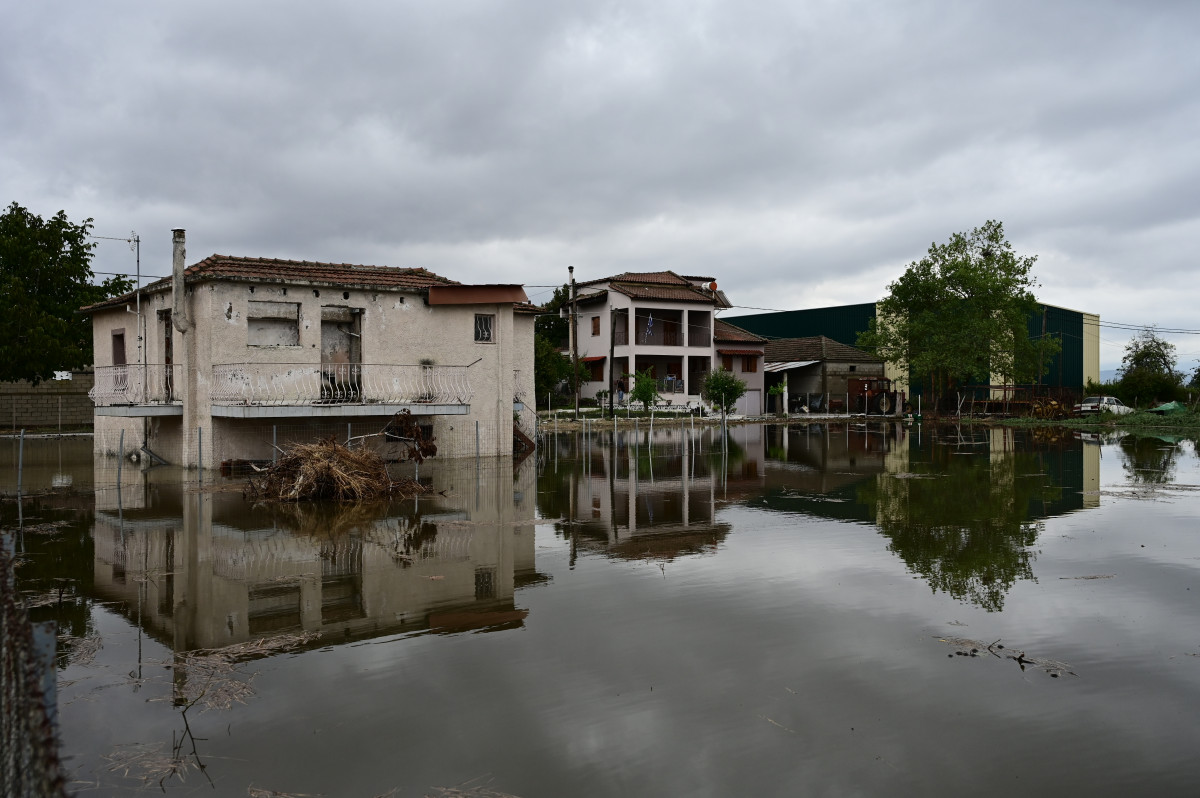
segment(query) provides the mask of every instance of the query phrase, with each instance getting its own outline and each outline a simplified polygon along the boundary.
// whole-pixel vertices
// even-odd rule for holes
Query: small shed
[[[765,382],[767,389],[781,382],[787,384],[788,410],[795,411],[806,404],[812,409],[826,409],[824,402],[836,400],[841,402],[850,389],[850,379],[874,379],[884,377],[885,364],[883,360],[864,351],[823,336],[768,340],[765,346]]]

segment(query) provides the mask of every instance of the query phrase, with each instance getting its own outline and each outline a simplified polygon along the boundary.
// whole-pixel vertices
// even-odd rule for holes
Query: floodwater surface
[[[169,469],[91,460],[90,442],[25,441],[22,503],[3,503],[5,527],[22,525],[20,581],[36,618],[60,623],[58,702],[63,755],[79,795],[125,795],[140,788],[169,794],[377,796],[850,795],[1195,795],[1200,774],[1200,465],[1195,442],[1169,437],[1087,437],[1071,431],[848,424],[698,428],[675,421],[647,428],[541,437],[538,454],[522,462],[428,461],[419,471],[436,493],[375,508],[250,506],[232,481]],[[3,441],[1,484],[15,492],[16,443]]]

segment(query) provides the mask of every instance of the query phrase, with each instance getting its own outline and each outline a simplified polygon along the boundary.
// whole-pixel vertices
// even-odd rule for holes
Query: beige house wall
[[[511,455],[514,369],[520,369],[530,397],[533,383],[533,318],[514,314],[511,305],[426,305],[419,293],[411,292],[207,281],[187,287],[185,305],[192,328],[186,334],[173,329],[173,357],[181,372],[176,391],[185,398],[182,417],[157,417],[149,420],[96,416],[95,452],[114,454],[122,428],[140,447],[142,440],[173,462],[195,465],[198,455],[206,467],[216,466],[222,453],[241,452],[247,424],[212,416],[213,366],[238,363],[315,365],[321,363],[321,322],[322,306],[360,309],[361,363],[416,365],[426,358],[441,366],[469,366],[467,377],[474,393],[467,416],[430,416],[441,456],[473,456],[476,452],[476,421],[482,455]],[[251,345],[248,323],[251,302],[294,303],[300,307],[296,344]],[[96,366],[113,366],[111,339],[114,331],[125,328],[127,364],[137,363],[136,316],[124,307],[96,312],[93,316]],[[146,364],[162,364],[166,323],[158,311],[171,309],[171,292],[166,290],[142,299]],[[494,314],[493,341],[486,344],[474,341],[475,314]],[[296,420],[308,419],[301,407],[297,409]],[[204,430],[201,445],[197,430]]]
[[[1085,386],[1089,380],[1098,384],[1100,380],[1100,340],[1099,333],[1100,318],[1098,314],[1082,313],[1083,321],[1083,376]]]

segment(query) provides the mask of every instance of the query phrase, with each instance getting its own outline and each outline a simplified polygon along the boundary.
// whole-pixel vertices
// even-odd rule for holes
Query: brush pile
[[[392,480],[381,457],[367,448],[349,448],[331,437],[314,443],[292,445],[270,466],[249,479],[245,495],[252,500],[289,502],[304,501],[328,501],[353,502],[397,498],[408,498],[430,491],[412,479]]]

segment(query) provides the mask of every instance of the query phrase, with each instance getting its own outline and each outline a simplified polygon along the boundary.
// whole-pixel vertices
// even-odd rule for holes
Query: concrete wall
[[[14,431],[31,428],[67,429],[91,426],[93,405],[87,394],[93,384],[93,373],[89,371],[71,372],[71,380],[48,380],[35,385],[26,381],[0,383],[0,428],[9,427]]]
[[[179,449],[172,462],[196,464],[197,428],[204,429],[204,442],[199,454],[208,468],[227,458],[252,456],[241,449],[246,425],[211,416],[213,366],[238,363],[315,365],[321,362],[321,323],[323,307],[359,309],[362,363],[416,365],[425,358],[440,366],[470,366],[467,375],[474,393],[468,416],[431,417],[441,456],[474,456],[477,424],[482,455],[512,453],[513,371],[520,368],[530,398],[533,392],[533,316],[515,318],[510,305],[427,306],[419,294],[409,292],[252,284],[211,281],[189,286],[185,305],[194,328],[184,335],[173,329],[173,359],[182,369],[178,391],[187,398],[181,422],[164,419],[143,433],[142,420],[97,417],[97,453],[115,452],[114,441],[123,427],[129,435],[145,435],[152,450],[154,434],[163,450]],[[138,363],[136,344],[137,317],[123,307],[93,315],[97,367],[113,365],[111,340],[114,330],[125,329],[127,363]],[[143,299],[141,314],[147,364],[163,363],[167,321],[159,313],[172,307],[169,291]],[[493,340],[484,344],[474,340],[476,314],[494,314]],[[298,305],[296,328],[286,335],[280,324],[284,303]],[[260,319],[273,313],[279,344],[264,344],[271,334]],[[305,420],[308,413],[297,407],[296,420]],[[252,447],[256,456],[262,448],[261,439]],[[387,416],[377,418],[381,429]]]

